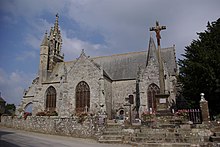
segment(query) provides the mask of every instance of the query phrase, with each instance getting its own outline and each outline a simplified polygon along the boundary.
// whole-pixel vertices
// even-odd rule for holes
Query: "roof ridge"
[[[99,58],[110,57],[119,56],[132,54],[136,53],[136,54],[145,52],[147,51],[138,51],[136,52],[130,52],[117,54],[107,55],[103,56],[99,56],[90,58],[91,59],[95,59]]]

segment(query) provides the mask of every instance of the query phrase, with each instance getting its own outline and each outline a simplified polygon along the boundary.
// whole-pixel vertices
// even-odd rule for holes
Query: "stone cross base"
[[[157,112],[163,111],[162,112],[169,110],[168,105],[169,105],[168,100],[169,94],[157,94],[156,96],[155,94],[156,100]]]

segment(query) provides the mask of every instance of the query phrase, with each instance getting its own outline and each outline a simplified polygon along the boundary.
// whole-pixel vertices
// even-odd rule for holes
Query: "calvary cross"
[[[156,35],[158,46],[160,46],[160,42],[161,36],[160,35],[160,31],[166,29],[166,26],[159,26],[159,22],[157,20],[156,22],[156,26],[155,27],[151,27],[150,30],[151,31],[155,31],[156,33]]]
[[[150,30],[151,31],[155,31],[156,33],[157,42],[158,46],[158,52],[159,68],[159,75],[160,89],[160,93],[163,94],[165,93],[165,89],[164,74],[163,65],[161,57],[160,44],[161,35],[160,37],[160,31],[166,29],[166,26],[159,26],[159,22],[157,21],[156,20],[156,25],[155,27],[151,27]]]

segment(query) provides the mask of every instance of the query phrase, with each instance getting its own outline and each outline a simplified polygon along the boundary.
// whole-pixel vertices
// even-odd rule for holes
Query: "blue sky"
[[[220,0],[186,0],[182,1],[172,0],[161,1],[157,0],[36,0],[0,0],[0,88],[1,96],[5,99],[7,103],[12,103],[19,104],[23,95],[23,91],[29,87],[32,81],[38,74],[39,59],[40,45],[46,30],[50,30],[54,23],[56,13],[59,13],[59,23],[63,39],[63,44],[62,51],[65,56],[65,61],[75,60],[80,55],[81,49],[85,49],[86,54],[90,56],[112,55],[113,54],[140,51],[147,50],[149,38],[150,35],[149,28],[155,25],[157,19],[161,25],[166,25],[167,29],[161,33],[162,38],[161,43],[162,47],[168,47],[175,44],[176,50],[177,58],[181,58],[181,56],[184,52],[184,47],[190,44],[192,40],[197,38],[196,32],[200,32],[205,30],[208,21],[212,22],[216,20],[220,17]]]

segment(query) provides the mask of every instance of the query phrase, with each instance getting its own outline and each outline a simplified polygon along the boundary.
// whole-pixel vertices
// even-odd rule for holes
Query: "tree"
[[[16,109],[16,108],[15,104],[7,104],[5,107],[5,112],[10,115],[14,114]]]
[[[185,54],[181,55],[185,58],[178,61],[180,68],[180,76],[179,74],[180,81],[183,85],[183,96],[190,101],[193,106],[198,106],[200,99],[200,93],[205,93],[205,97],[209,104],[210,111],[214,116],[220,113],[219,85],[220,75],[220,17],[218,20],[211,23],[211,25],[208,21],[207,29],[203,32],[196,34],[200,37],[196,40],[193,40],[191,44],[185,48]]]

